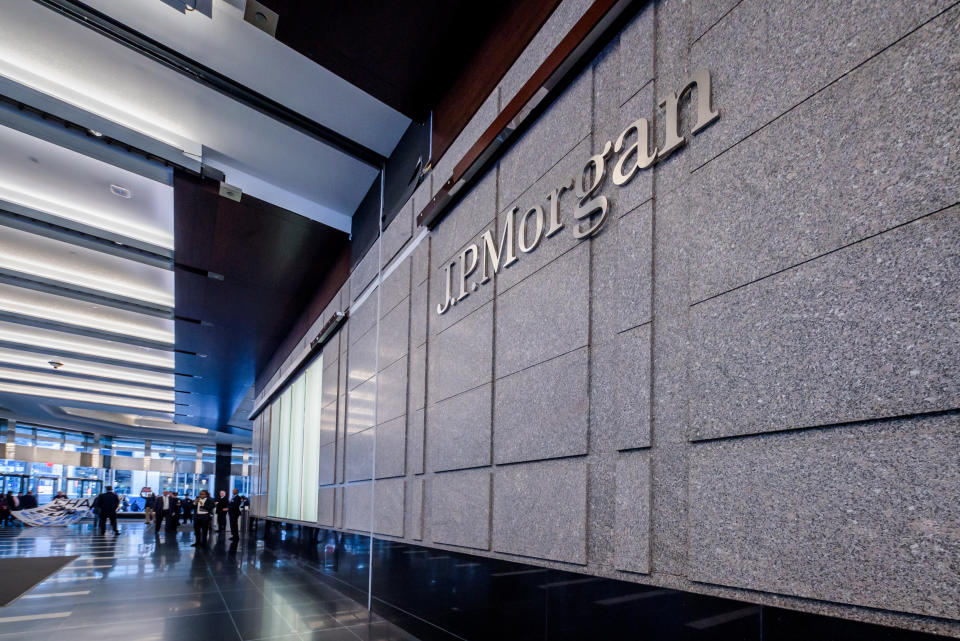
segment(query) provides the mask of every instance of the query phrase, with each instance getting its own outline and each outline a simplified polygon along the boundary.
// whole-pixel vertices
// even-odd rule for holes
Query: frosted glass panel
[[[316,359],[307,370],[304,377],[306,390],[304,423],[302,493],[301,517],[303,521],[316,522],[318,517],[317,511],[319,472],[319,445],[320,433],[322,378],[323,364],[322,357]]]
[[[303,489],[302,480],[304,433],[305,377],[301,374],[290,387],[291,403],[291,411],[289,441],[289,472],[286,499],[286,518],[294,520],[301,520],[301,508]]]
[[[267,410],[270,414],[269,424],[270,458],[268,481],[268,510],[267,512],[269,516],[277,516],[277,493],[279,462],[280,442],[280,431],[279,424],[280,420],[279,403],[275,401]]]
[[[287,509],[286,498],[289,493],[289,469],[290,465],[289,454],[289,442],[291,407],[291,390],[289,386],[281,395],[279,401],[279,411],[280,417],[279,426],[280,434],[279,443],[278,480],[276,488],[277,502],[277,517],[285,518]]]

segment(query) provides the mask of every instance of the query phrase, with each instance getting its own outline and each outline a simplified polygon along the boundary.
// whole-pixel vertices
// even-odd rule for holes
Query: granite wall
[[[960,636],[960,143],[960,5],[930,1],[668,0],[648,4],[429,234],[415,227],[415,217],[471,145],[588,6],[587,0],[565,0],[428,178],[362,261],[319,323],[349,307],[350,320],[324,349],[320,525],[539,565]],[[440,315],[436,308],[445,301],[445,267],[489,229],[497,236],[516,206],[521,213],[581,172],[584,162],[638,117],[651,118],[657,146],[665,139],[661,101],[702,67],[711,70],[718,120],[692,137],[693,106],[685,105],[680,122],[688,144],[621,187],[603,184],[610,211],[600,232],[582,241],[572,236],[573,194],[558,207],[565,228]],[[262,419],[258,424],[260,493],[266,493],[269,435]],[[300,346],[274,380],[296,367]]]

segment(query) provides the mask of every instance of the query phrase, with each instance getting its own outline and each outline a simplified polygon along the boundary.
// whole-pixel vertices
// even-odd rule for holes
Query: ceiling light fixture
[[[0,325],[0,341],[39,348],[66,352],[139,364],[173,369],[175,362],[173,354],[163,353],[161,355],[150,353],[157,350],[136,347],[122,348],[118,344],[100,340],[90,339],[85,341],[80,339],[72,340],[60,338],[53,332],[41,330],[15,329],[11,327]]]
[[[159,386],[173,389],[175,381],[173,374],[164,374],[113,366],[64,359],[62,365],[65,372],[79,376],[88,376],[138,384]],[[8,349],[0,348],[0,364],[39,369],[45,369],[57,361],[51,361],[46,357]]]
[[[170,308],[174,307],[174,297],[172,293],[154,289],[150,289],[100,277],[99,275],[86,274],[75,268],[63,268],[35,261],[25,257],[3,252],[0,256],[0,267],[31,276],[35,276],[108,294],[118,295],[123,297]]]
[[[57,374],[42,374],[9,369],[0,367],[0,379],[11,381],[17,383],[27,383],[53,387],[65,387],[82,391],[95,392],[114,395],[128,396],[168,402],[175,402],[175,393],[170,390],[162,390],[118,384],[114,384],[64,376]]]
[[[129,220],[116,215],[109,215],[100,210],[94,211],[81,208],[74,204],[51,199],[47,196],[23,192],[19,188],[8,184],[0,183],[0,199],[34,210],[73,222],[79,223],[138,240],[167,249],[174,249],[173,234],[159,229],[133,224]],[[133,195],[128,189],[110,184],[110,193],[129,200]],[[124,204],[124,208],[131,207]]]
[[[113,321],[101,316],[96,316],[73,312],[30,303],[0,294],[0,311],[92,330],[106,332],[173,345],[174,341],[174,332],[150,327],[143,325]]]
[[[88,403],[138,409],[148,411],[155,411],[170,414],[174,414],[174,404],[92,393],[67,391],[29,385],[0,382],[0,393],[7,393]]]

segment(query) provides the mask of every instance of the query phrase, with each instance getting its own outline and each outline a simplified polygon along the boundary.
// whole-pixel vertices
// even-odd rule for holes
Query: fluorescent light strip
[[[8,255],[0,255],[0,267],[30,275],[82,287],[104,293],[116,295],[170,308],[174,307],[174,297],[172,293],[165,291],[136,286],[104,278],[98,275],[84,274],[73,266],[69,268],[61,268],[51,265],[37,262],[21,256]]]
[[[55,390],[40,387],[0,382],[0,392],[88,403],[113,406],[168,413],[173,414],[176,407],[171,403],[165,403],[90,393]]]
[[[33,318],[61,323],[83,328],[102,331],[174,345],[174,333],[141,325],[112,321],[108,319],[79,313],[66,313],[61,310],[51,310],[50,308],[14,300],[0,296],[0,310]]]
[[[81,363],[64,358],[64,371],[68,373],[102,378],[113,379],[130,383],[136,383],[161,386],[172,389],[175,381],[173,374],[164,374],[117,368],[111,366]],[[0,364],[12,365],[45,369],[49,368],[49,357],[42,357],[0,348]]]
[[[22,192],[8,185],[0,183],[0,198],[13,203],[67,220],[83,224],[168,249],[174,249],[174,240],[172,235],[131,224],[121,218],[105,215],[101,213],[79,209],[69,204]]]
[[[168,390],[160,390],[99,382],[53,374],[44,374],[8,369],[0,367],[0,378],[14,381],[18,383],[30,383],[55,387],[66,387],[86,391],[139,397],[170,402],[175,402],[175,392]]]
[[[131,349],[119,349],[97,344],[86,344],[81,342],[61,339],[43,334],[0,327],[0,340],[13,343],[53,350],[59,350],[97,357],[155,366],[173,369],[175,365],[174,355],[157,356]]]

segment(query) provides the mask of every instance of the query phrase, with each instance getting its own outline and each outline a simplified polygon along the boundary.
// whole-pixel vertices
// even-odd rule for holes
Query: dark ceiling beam
[[[108,16],[76,0],[34,0],[35,2],[79,23],[205,86],[229,97],[285,125],[323,142],[345,154],[379,170],[387,160],[384,156],[354,140],[299,113],[183,55],[179,52],[128,27]]]

